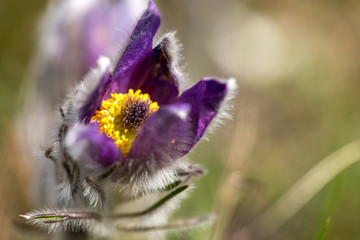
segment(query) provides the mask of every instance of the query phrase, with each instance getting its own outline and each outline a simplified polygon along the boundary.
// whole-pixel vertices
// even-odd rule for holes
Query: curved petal
[[[169,38],[166,37],[153,49],[151,58],[152,58],[151,64],[147,64],[151,71],[144,70],[143,68],[137,70],[132,77],[132,79],[129,84],[128,88],[137,89],[141,89],[143,93],[148,93],[150,96],[152,101],[156,101],[160,105],[174,103],[179,94],[178,87],[177,78],[171,71],[171,61],[170,56],[167,49],[171,43]],[[144,72],[148,72],[147,76],[143,74]]]
[[[96,6],[89,10],[89,13],[84,17],[82,29],[83,39],[83,49],[84,47],[83,56],[84,72],[86,72],[93,67],[96,66],[96,62],[100,56],[105,54],[112,43],[112,39],[110,25],[109,11],[106,7],[105,2],[99,2]]]
[[[190,109],[189,104],[176,104],[162,107],[144,123],[133,143],[131,150],[125,160],[125,162],[134,167],[146,167],[153,171],[165,166],[172,164],[174,160],[185,155],[188,151],[192,139],[191,132],[188,126],[186,119]]]
[[[87,97],[85,100],[84,104],[80,107],[78,115],[78,117],[80,121],[85,123],[89,123],[97,108],[101,105],[101,101],[103,96],[105,93],[111,82],[110,67],[109,60],[106,58],[101,58],[98,60],[99,64],[99,69],[101,76],[101,78],[97,85],[96,85],[92,91]],[[98,81],[98,79],[92,79],[90,78],[98,77],[97,73],[95,73],[94,76],[89,75],[90,79],[86,79],[83,81]]]
[[[130,32],[137,22],[139,17],[144,11],[147,4],[132,0],[110,1],[98,0],[93,3],[88,3],[93,6],[85,13],[84,17],[81,21],[82,25],[81,27],[82,33],[79,44],[84,48],[83,57],[84,71],[85,73],[95,65],[97,60],[101,55],[108,56],[113,56],[113,52],[119,48],[119,45],[126,43]]]
[[[99,126],[97,122],[92,122],[91,124],[78,126],[70,130],[66,137],[65,142],[65,146],[71,157],[78,161],[83,161],[91,164],[103,166],[108,166],[114,163],[122,160],[122,154],[120,150],[113,141],[113,140],[102,133],[98,131]]]
[[[205,131],[207,127],[211,121],[217,113],[221,104],[225,98],[227,91],[227,84],[214,79],[203,79],[191,88],[186,91],[179,97],[178,102],[183,103],[187,103],[191,105],[191,111],[188,117],[192,130],[194,133],[193,146],[201,138]]]
[[[139,67],[143,70],[141,74],[146,76],[150,70],[149,66],[151,63],[151,59],[144,61],[149,56],[151,56],[153,39],[160,24],[161,17],[155,5],[149,0],[149,6],[147,10],[143,13],[130,37],[128,44],[116,66],[113,76],[114,81],[104,97],[109,98],[111,93],[115,92],[119,93],[123,92],[127,92],[129,83],[132,75]]]

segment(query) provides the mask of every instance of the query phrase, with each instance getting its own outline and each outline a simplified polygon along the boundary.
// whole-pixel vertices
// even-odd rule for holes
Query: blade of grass
[[[331,217],[328,217],[325,222],[317,239],[318,240],[324,240],[325,236],[326,233],[329,227],[331,221]]]
[[[333,179],[340,173],[353,164],[360,160],[360,139],[344,146],[321,161],[311,169],[286,192],[271,206],[264,211],[252,227],[261,229],[263,237],[268,237],[276,232],[280,228],[302,208],[322,189]]]
[[[226,158],[225,167],[223,172],[221,178],[214,202],[214,210],[217,215],[217,222],[209,234],[209,239],[214,240],[222,239],[227,228],[230,224],[238,206],[238,205],[242,198],[240,194],[240,190],[243,184],[242,173],[246,171],[246,162],[251,159],[252,152],[257,140],[258,124],[259,115],[256,103],[243,91],[239,96],[237,103],[238,107],[237,108],[238,113],[236,119],[236,124],[233,133],[233,137],[228,157]]]

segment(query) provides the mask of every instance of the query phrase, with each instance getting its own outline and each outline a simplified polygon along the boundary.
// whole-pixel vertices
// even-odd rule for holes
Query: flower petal
[[[186,154],[191,144],[192,136],[191,137],[192,132],[189,128],[186,119],[191,107],[187,104],[176,104],[162,107],[144,123],[133,143],[131,150],[125,160],[127,164],[138,168],[139,166],[146,167],[153,171],[169,165],[173,163],[173,161]]]
[[[91,9],[87,15],[85,15],[82,28],[83,34],[83,42],[84,52],[83,50],[84,71],[85,73],[90,69],[95,66],[99,56],[106,54],[108,49],[112,44],[113,38],[110,28],[111,24],[109,16],[109,9],[105,8],[108,6],[103,2],[99,2],[99,4],[95,7]]]
[[[109,98],[111,93],[115,92],[120,93],[127,92],[129,83],[131,79],[131,77],[138,68],[138,64],[145,65],[151,64],[151,61],[142,61],[149,56],[151,56],[152,50],[153,39],[160,24],[161,17],[155,5],[149,0],[149,7],[143,14],[139,20],[129,40],[128,44],[123,53],[116,67],[114,72],[113,77],[114,82],[106,93],[105,98]],[[147,75],[149,73],[145,71],[141,74]],[[144,69],[149,71],[150,68],[146,67]]]
[[[171,61],[170,56],[167,49],[171,43],[169,38],[165,37],[153,50],[151,58],[151,64],[147,64],[147,59],[145,60],[140,69],[137,70],[132,77],[132,79],[129,84],[128,88],[137,89],[141,89],[143,93],[148,93],[150,96],[152,101],[156,101],[160,105],[174,103],[179,93],[177,79],[175,75],[171,73],[170,68]],[[144,67],[149,67],[151,70],[145,70]],[[146,75],[142,74],[145,72],[149,73]]]
[[[101,102],[102,98],[110,84],[111,83],[110,68],[109,60],[106,58],[101,58],[98,60],[99,64],[99,69],[101,76],[101,78],[97,85],[96,85],[92,91],[87,97],[84,104],[83,104],[79,110],[79,115],[78,117],[80,121],[85,123],[89,123],[96,110],[101,104]],[[86,79],[83,81],[98,81],[98,79]],[[93,77],[97,77],[97,73],[95,73]]]
[[[81,161],[95,165],[108,166],[114,163],[122,160],[122,154],[120,150],[116,145],[112,139],[108,137],[104,134],[99,132],[99,126],[97,122],[92,122],[91,124],[78,126],[70,130],[66,137],[65,142],[65,146],[71,157],[78,161]]]
[[[194,133],[193,146],[201,138],[210,122],[214,118],[218,111],[221,104],[225,98],[228,89],[226,84],[214,79],[203,79],[191,88],[186,91],[179,97],[178,102],[183,103],[187,103],[191,105],[191,111],[189,115],[189,121],[191,125],[192,130]]]
[[[147,6],[147,3],[144,3],[132,0],[111,1],[97,0],[94,2],[88,1],[91,6],[84,15],[84,19],[81,19],[81,24],[80,28],[82,32],[81,38],[79,40],[79,46],[84,48],[83,56],[84,68],[85,74],[90,69],[95,66],[98,58],[102,55],[112,58],[119,47],[119,45],[123,45],[127,40],[130,32]]]

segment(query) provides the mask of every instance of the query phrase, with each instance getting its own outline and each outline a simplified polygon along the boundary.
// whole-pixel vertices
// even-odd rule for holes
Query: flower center
[[[137,132],[140,127],[147,118],[159,109],[158,103],[151,101],[148,94],[142,94],[140,89],[134,92],[131,88],[127,94],[116,94],[118,93],[111,94],[111,98],[102,102],[100,110],[97,110],[91,120],[99,122],[99,130],[104,133],[109,137],[112,138],[118,147],[122,152],[125,157],[128,154],[131,148],[133,140],[135,139]]]

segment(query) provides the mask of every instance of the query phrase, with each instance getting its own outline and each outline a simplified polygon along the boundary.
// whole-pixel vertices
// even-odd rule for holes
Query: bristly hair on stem
[[[31,224],[39,227],[50,232],[54,232],[59,230],[68,231],[85,231],[90,230],[94,223],[101,220],[101,216],[95,213],[90,212],[70,211],[63,210],[43,209],[45,210],[36,211],[20,216],[26,218],[27,222]]]

